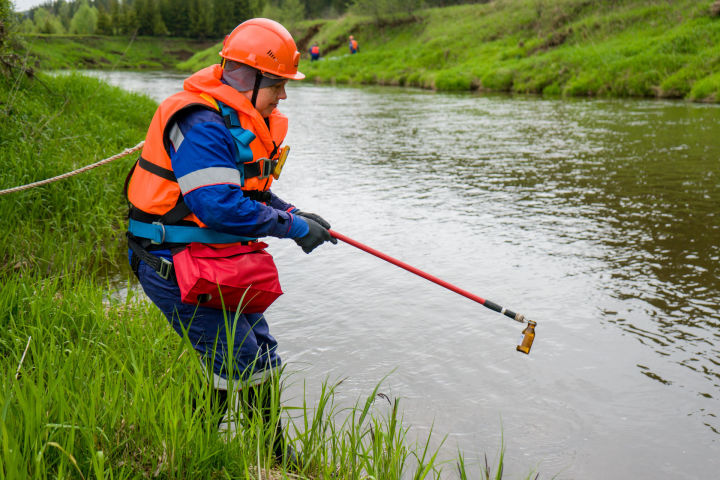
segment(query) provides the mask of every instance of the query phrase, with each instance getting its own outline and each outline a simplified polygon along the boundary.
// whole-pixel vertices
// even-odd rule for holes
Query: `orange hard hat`
[[[290,33],[278,22],[264,18],[255,18],[246,21],[237,26],[225,39],[220,54],[224,59],[239,62],[250,66],[267,73],[294,80],[301,80],[306,76],[298,71],[298,66],[300,54]]]

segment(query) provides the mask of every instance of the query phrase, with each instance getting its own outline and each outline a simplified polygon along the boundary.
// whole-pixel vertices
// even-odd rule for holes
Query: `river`
[[[467,299],[345,244],[325,245],[307,256],[291,241],[270,239],[286,293],[266,312],[291,374],[283,403],[298,405],[305,383],[311,403],[324,379],[345,380],[337,389],[337,403],[345,407],[368,395],[385,375],[380,391],[399,400],[411,439],[423,440],[432,431],[432,446],[441,445],[441,458],[452,460],[460,449],[470,463],[496,462],[502,444],[505,448],[505,478],[524,478],[533,470],[543,478],[574,479],[684,479],[715,478],[720,468],[720,126],[719,106],[665,101],[544,98],[442,93],[398,88],[317,86],[302,83],[290,86],[281,110],[291,118],[287,142],[293,149],[275,193],[305,210],[322,214],[337,231],[537,321],[537,338],[529,357],[515,350],[522,326]],[[183,75],[157,72],[95,73],[113,83],[160,100],[180,89]],[[449,461],[443,478],[457,478],[455,466]],[[377,414],[389,410],[378,400]]]

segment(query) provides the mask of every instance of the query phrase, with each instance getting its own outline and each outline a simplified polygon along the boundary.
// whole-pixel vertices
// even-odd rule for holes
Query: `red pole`
[[[491,301],[471,293],[432,275],[370,247],[352,239],[333,230],[329,230],[330,234],[335,238],[351,245],[408,271],[470,299],[490,309],[500,313],[521,323],[525,320],[524,315],[513,312]]]

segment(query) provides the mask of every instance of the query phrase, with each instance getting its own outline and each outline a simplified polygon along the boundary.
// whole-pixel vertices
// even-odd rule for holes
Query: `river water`
[[[385,375],[380,391],[400,401],[411,440],[425,438],[432,431],[432,446],[442,444],[445,478],[457,478],[452,460],[460,449],[471,464],[487,454],[492,465],[505,442],[505,478],[524,478],[531,470],[556,479],[683,479],[716,478],[720,465],[720,264],[720,107],[679,102],[593,99],[571,100],[441,93],[395,88],[346,88],[300,84],[290,86],[281,110],[291,118],[287,142],[293,149],[283,174],[273,190],[284,199],[330,220],[335,230],[538,321],[536,342],[529,357],[514,351],[522,326],[473,302],[345,244],[325,245],[307,256],[291,241],[270,239],[286,293],[266,312],[292,374],[284,403],[299,402],[305,382],[311,403],[324,379],[345,380],[338,388],[337,403],[348,406],[368,394]],[[182,74],[117,72],[96,74],[125,88],[144,92],[159,101],[181,88]]]

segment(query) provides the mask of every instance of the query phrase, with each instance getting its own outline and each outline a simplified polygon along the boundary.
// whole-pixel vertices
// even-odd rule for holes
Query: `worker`
[[[357,53],[359,49],[358,44],[359,43],[355,40],[353,35],[349,35],[349,49],[351,54],[353,54]]]
[[[237,288],[216,284],[213,275],[230,266],[232,277],[277,281],[277,271],[259,238],[267,236],[293,239],[307,254],[325,242],[338,243],[329,232],[330,224],[317,214],[307,213],[280,199],[270,189],[288,150],[282,144],[288,128],[288,120],[277,108],[280,101],[286,99],[286,82],[305,78],[297,69],[300,56],[291,34],[278,22],[257,17],[239,24],[225,39],[220,54],[222,62],[200,70],[184,80],[184,90],[162,101],[151,122],[140,158],[128,176],[126,192],[130,206],[128,235],[130,251],[130,264],[144,290],[180,336],[186,335],[201,359],[209,385],[211,409],[223,416],[228,406],[228,389],[232,395],[239,391],[252,412],[261,412],[264,418],[278,419],[279,403],[270,404],[270,378],[276,378],[282,362],[263,311],[267,304],[226,304],[221,301],[238,295]],[[282,426],[278,420],[271,448],[278,462],[298,462],[282,435]],[[187,278],[207,287],[200,293],[187,289]],[[195,273],[191,267],[193,261],[201,263],[207,271]],[[273,298],[279,294],[279,282],[276,287]],[[263,299],[269,292],[260,292]]]
[[[311,47],[309,50],[311,61],[315,61],[319,59],[320,55],[320,50],[317,42],[315,42]]]

